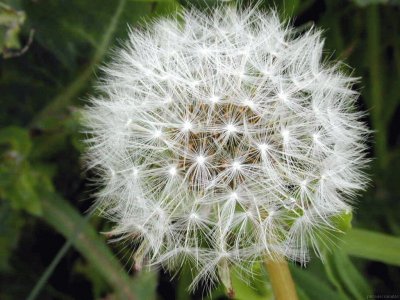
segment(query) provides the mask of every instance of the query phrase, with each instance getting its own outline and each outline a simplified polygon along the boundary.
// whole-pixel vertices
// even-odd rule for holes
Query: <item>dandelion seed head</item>
[[[84,113],[88,146],[87,165],[97,172],[101,188],[97,194],[96,208],[115,224],[114,234],[137,243],[134,257],[136,266],[159,264],[171,270],[179,269],[184,262],[191,262],[199,270],[192,287],[202,280],[229,282],[229,266],[247,264],[268,257],[272,259],[279,255],[305,264],[311,249],[318,249],[317,230],[335,230],[333,217],[349,211],[354,197],[368,182],[363,170],[367,162],[365,141],[369,133],[356,108],[357,93],[351,90],[355,80],[340,71],[338,62],[330,64],[323,59],[321,32],[315,29],[300,33],[279,19],[275,11],[262,11],[256,8],[242,10],[220,7],[207,14],[196,10],[182,10],[180,18],[161,18],[148,25],[148,30],[132,30],[124,47],[117,51],[112,63],[104,66],[104,74],[99,84],[99,95],[92,98]]]

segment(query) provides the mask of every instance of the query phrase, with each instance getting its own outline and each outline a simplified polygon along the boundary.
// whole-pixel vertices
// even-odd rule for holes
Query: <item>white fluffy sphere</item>
[[[89,148],[87,159],[89,166],[97,172],[102,188],[97,195],[97,209],[116,224],[111,234],[133,241],[134,260],[138,269],[143,264],[159,264],[170,269],[179,269],[184,262],[190,262],[197,269],[193,286],[201,279],[221,280],[229,286],[229,267],[266,258],[283,257],[302,262],[308,261],[308,248],[318,249],[319,233],[336,229],[332,218],[350,210],[351,199],[367,182],[362,170],[367,161],[365,155],[367,130],[355,108],[357,94],[351,88],[355,80],[339,72],[340,63],[328,64],[322,60],[323,42],[317,29],[300,34],[279,19],[275,12],[262,12],[257,9],[241,11],[228,8],[219,8],[207,14],[192,10],[183,12],[178,19],[160,19],[149,25],[148,31],[132,30],[124,47],[116,52],[113,61],[104,68],[104,75],[99,84],[99,95],[92,98],[85,112]]]

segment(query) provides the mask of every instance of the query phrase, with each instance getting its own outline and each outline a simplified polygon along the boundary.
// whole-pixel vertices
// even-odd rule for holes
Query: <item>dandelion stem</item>
[[[298,299],[294,283],[289,269],[288,264],[283,258],[279,260],[266,260],[265,263],[276,300],[296,300]]]

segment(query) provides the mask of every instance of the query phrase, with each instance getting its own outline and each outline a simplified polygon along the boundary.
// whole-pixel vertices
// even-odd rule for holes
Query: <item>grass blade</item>
[[[120,294],[122,299],[126,299],[133,300],[137,298],[135,294],[135,285],[123,268],[119,261],[115,258],[110,250],[92,227],[85,223],[79,213],[63,199],[54,193],[43,194],[42,202],[43,208],[43,217],[46,222],[52,226],[65,237],[69,238],[73,246],[82,254],[89,263],[91,263],[116,292]],[[75,234],[75,238],[70,238],[74,236]]]
[[[400,266],[400,238],[381,233],[360,229],[351,229],[346,235],[343,241],[342,249],[348,254],[353,256],[385,263]]]
[[[93,76],[96,65],[100,63],[106,54],[113,36],[125,7],[126,0],[120,0],[112,17],[109,23],[106,27],[107,29],[95,53],[90,62],[76,79],[59,95],[35,117],[33,124],[40,126],[48,118],[50,118],[62,109],[68,106],[68,105],[82,90],[86,85],[87,81]]]

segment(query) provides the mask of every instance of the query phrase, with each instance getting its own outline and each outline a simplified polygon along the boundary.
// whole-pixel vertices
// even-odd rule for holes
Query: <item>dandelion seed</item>
[[[214,104],[218,103],[220,100],[220,98],[216,96],[211,96],[213,97],[210,97],[209,101]]]
[[[206,159],[204,156],[200,155],[196,158],[196,162],[200,165],[204,164],[204,163]]]
[[[153,134],[153,137],[156,138],[160,138],[162,135],[162,131],[160,130],[155,130]]]
[[[232,124],[228,124],[225,128],[228,133],[233,133],[237,131],[237,128]]]
[[[168,172],[171,176],[175,176],[177,174],[177,170],[176,167],[171,167],[168,171]]]
[[[240,162],[236,161],[235,160],[232,164],[232,168],[236,171],[241,170],[241,166],[242,167]]]
[[[193,127],[192,123],[188,121],[184,121],[186,122],[183,124],[183,131],[190,131]]]

